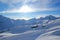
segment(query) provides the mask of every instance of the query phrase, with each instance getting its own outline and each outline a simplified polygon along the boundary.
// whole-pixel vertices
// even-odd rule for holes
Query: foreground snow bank
[[[39,30],[30,30],[32,31],[27,31],[23,33],[18,33],[20,34],[9,37],[1,38],[0,40],[35,40],[42,32]]]
[[[48,36],[44,36],[40,38],[36,39],[37,40],[60,40],[60,36],[55,36],[52,35]]]
[[[0,37],[9,37],[14,36],[19,34],[14,34],[7,32],[3,33],[0,33]]]
[[[46,40],[44,39],[49,40],[60,40],[60,29],[56,29],[58,30],[54,30],[43,34],[36,38],[35,40]]]

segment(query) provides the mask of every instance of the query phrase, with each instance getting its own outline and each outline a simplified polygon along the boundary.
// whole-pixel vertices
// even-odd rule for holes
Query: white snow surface
[[[2,38],[0,40],[35,40],[35,38],[39,36],[41,32],[40,30],[32,30],[34,31],[29,31],[22,33],[21,33],[17,35],[16,34],[9,37],[10,36]],[[4,35],[5,35],[5,34],[4,33]],[[10,35],[11,35],[11,34],[10,33]]]
[[[22,33],[17,33],[15,34],[7,32],[3,33],[0,33],[0,40],[60,40],[60,19],[58,20],[56,20],[48,24],[47,25],[48,28],[47,29],[43,28],[45,29],[33,30],[29,30]]]

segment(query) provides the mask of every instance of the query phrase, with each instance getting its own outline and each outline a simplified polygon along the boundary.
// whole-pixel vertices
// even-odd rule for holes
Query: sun
[[[35,12],[35,9],[30,7],[31,6],[25,5],[22,6],[18,8],[16,8],[6,11],[1,12],[3,13],[26,13]]]
[[[34,11],[32,8],[26,5],[22,6],[22,7],[18,9],[18,11],[23,13],[32,12]]]

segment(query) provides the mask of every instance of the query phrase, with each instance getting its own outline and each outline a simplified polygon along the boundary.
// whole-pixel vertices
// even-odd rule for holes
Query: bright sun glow
[[[27,5],[23,6],[17,11],[25,13],[29,12],[33,12],[34,10],[28,6]]]
[[[23,5],[23,6],[17,9],[7,10],[9,11],[4,11],[1,13],[26,13],[31,12],[35,12],[35,10],[27,5]]]
[[[27,17],[23,17],[19,19],[23,19],[27,20],[32,19]]]
[[[28,20],[32,18],[25,17],[17,18],[13,17],[15,20],[20,19]]]

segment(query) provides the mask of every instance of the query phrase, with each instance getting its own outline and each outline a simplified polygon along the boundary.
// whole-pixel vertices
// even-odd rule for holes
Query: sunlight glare
[[[34,10],[28,6],[27,5],[23,6],[17,11],[25,13],[29,12],[33,12]]]

